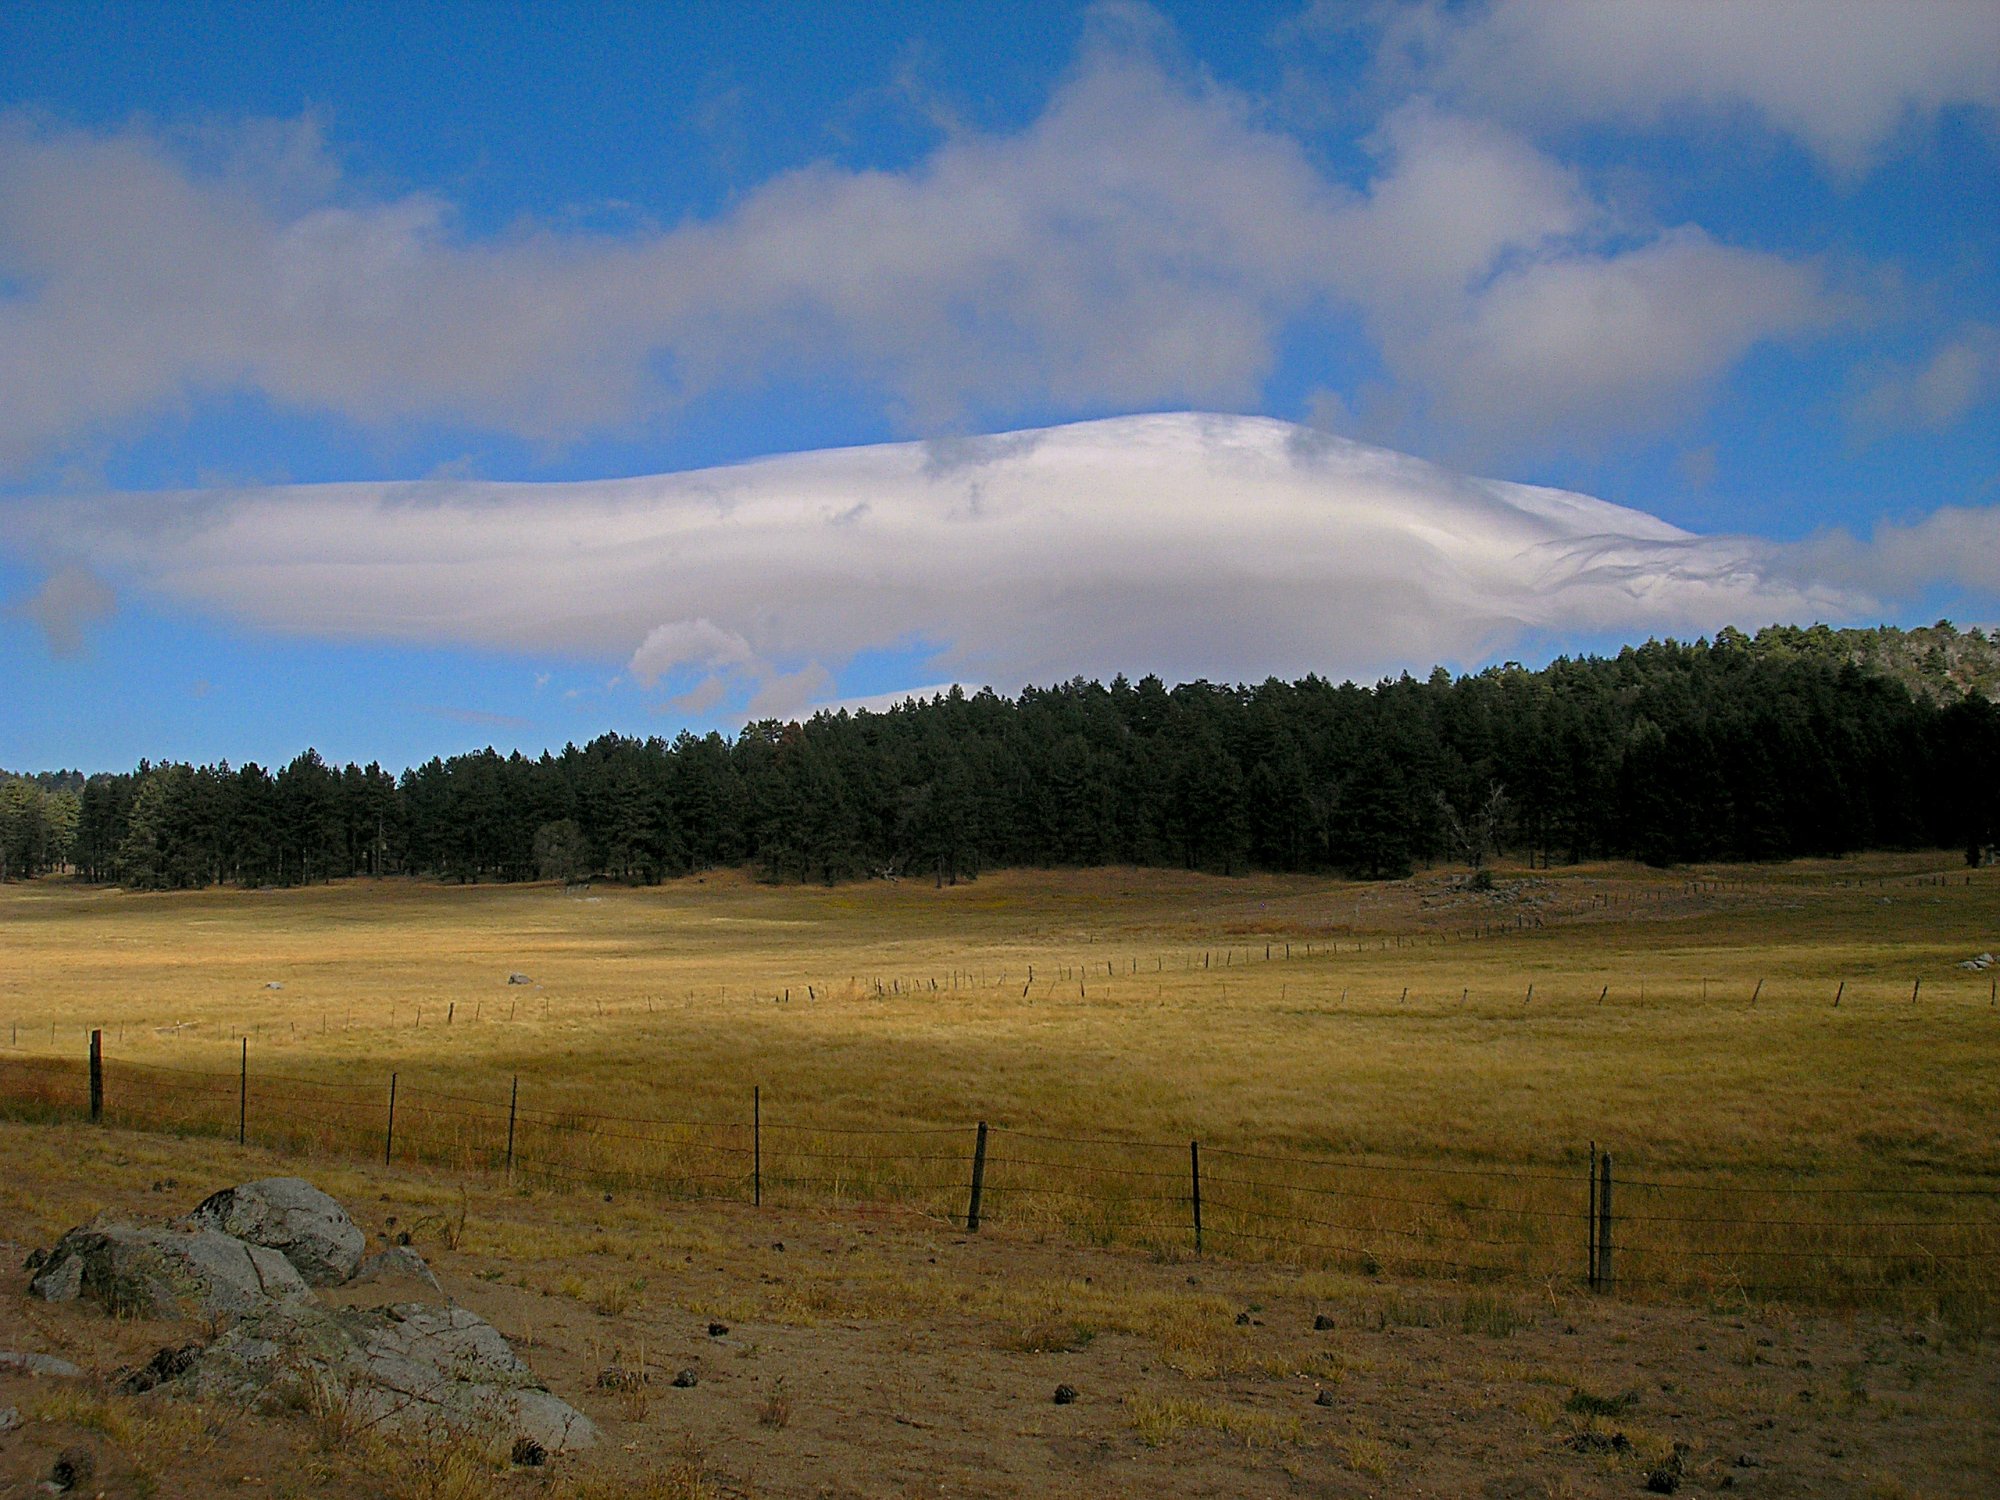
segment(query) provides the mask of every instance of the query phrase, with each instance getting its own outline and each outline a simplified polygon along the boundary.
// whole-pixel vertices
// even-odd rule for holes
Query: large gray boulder
[[[336,1200],[300,1178],[273,1178],[251,1182],[213,1194],[186,1216],[185,1223],[208,1228],[281,1253],[310,1285],[334,1285],[352,1277],[366,1249],[366,1237]]]
[[[412,1302],[374,1308],[329,1309],[312,1305],[280,1306],[241,1322],[201,1354],[184,1378],[198,1394],[244,1403],[309,1395],[339,1403],[373,1430],[392,1433],[444,1428],[492,1436],[506,1446],[525,1438],[551,1453],[591,1446],[599,1434],[589,1418],[547,1391],[492,1325],[468,1311]]]
[[[56,1243],[30,1284],[31,1294],[49,1301],[88,1299],[116,1315],[167,1319],[194,1318],[216,1321],[247,1316],[272,1306],[311,1298],[310,1289],[290,1262],[273,1250],[238,1240],[213,1229],[187,1226],[138,1226],[99,1223],[73,1228]]]

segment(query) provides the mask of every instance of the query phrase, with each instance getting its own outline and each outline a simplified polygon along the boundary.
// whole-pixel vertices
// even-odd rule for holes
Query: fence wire
[[[1677,1180],[1657,1172],[1613,1180],[1613,1205],[1600,1203],[1594,1163],[1580,1149],[1569,1169],[1393,1162],[1010,1129],[798,1123],[748,1109],[737,1119],[616,1114],[521,1098],[518,1084],[482,1095],[399,1076],[374,1082],[267,1074],[249,1068],[224,1073],[105,1059],[97,1119],[122,1128],[241,1141],[283,1152],[498,1174],[559,1189],[803,1207],[840,1203],[890,1204],[962,1227],[975,1212],[984,1223],[1178,1255],[1214,1247],[1231,1255],[1379,1275],[1535,1286],[1582,1284],[1657,1299],[1745,1299],[1950,1310],[1988,1319],[2000,1290],[2000,1181],[1811,1182],[1794,1174]],[[91,1118],[91,1071],[78,1061],[0,1053],[0,1115],[49,1123]]]

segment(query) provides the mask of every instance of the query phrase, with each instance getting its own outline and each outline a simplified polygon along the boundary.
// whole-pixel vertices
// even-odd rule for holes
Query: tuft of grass
[[[106,1398],[84,1387],[59,1385],[34,1404],[30,1411],[34,1418],[48,1423],[64,1423],[99,1433],[121,1447],[131,1447],[138,1441],[139,1425],[129,1402],[119,1398]]]
[[[1353,1436],[1336,1442],[1335,1447],[1343,1462],[1354,1471],[1379,1482],[1387,1482],[1391,1472],[1391,1451],[1385,1443],[1367,1436]]]
[[[1029,1353],[1076,1352],[1086,1347],[1094,1337],[1096,1329],[1075,1319],[1051,1318],[1005,1330],[998,1341],[998,1347],[1015,1352]]]
[[[1301,1441],[1303,1425],[1297,1417],[1282,1417],[1251,1409],[1215,1402],[1169,1396],[1160,1399],[1135,1392],[1124,1399],[1129,1423],[1142,1441],[1149,1447],[1162,1447],[1191,1430],[1213,1431],[1232,1438],[1249,1447],[1266,1447]]]
[[[760,1425],[774,1429],[781,1430],[788,1425],[792,1415],[792,1403],[785,1376],[780,1374],[765,1399],[757,1409],[757,1419]]]
[[[1506,1338],[1531,1323],[1532,1319],[1516,1299],[1491,1292],[1467,1292],[1461,1303],[1459,1321],[1461,1331],[1468,1334],[1480,1334],[1494,1338]]]
[[[489,1434],[435,1425],[410,1436],[399,1436],[393,1444],[381,1443],[371,1465],[383,1483],[386,1500],[498,1500],[506,1493],[507,1459],[498,1442]]]
[[[1638,1404],[1638,1392],[1629,1390],[1612,1397],[1600,1396],[1580,1388],[1574,1388],[1564,1403],[1564,1410],[1575,1415],[1599,1418],[1623,1416]]]
[[[716,1500],[717,1490],[710,1480],[705,1455],[688,1448],[663,1465],[657,1466],[632,1479],[587,1475],[561,1479],[546,1492],[550,1500]]]

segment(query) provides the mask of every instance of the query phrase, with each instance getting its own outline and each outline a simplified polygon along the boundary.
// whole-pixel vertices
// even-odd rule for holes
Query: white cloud
[[[1848,174],[1867,167],[1901,130],[1954,106],[2000,109],[2000,8],[1986,0],[1617,0],[1495,0],[1486,5],[1450,11],[1431,5],[1404,9],[1389,26],[1389,49],[1413,57],[1419,76],[1447,96],[1522,117],[1564,116],[1654,126],[1678,113],[1753,110],[1776,128],[1799,139],[1837,170]]]
[[[817,662],[810,662],[795,672],[773,674],[766,678],[749,701],[748,716],[752,720],[797,718],[804,715],[815,702],[823,698],[834,686],[833,676]]]
[[[116,597],[113,591],[87,569],[72,564],[56,568],[33,595],[13,606],[12,611],[30,620],[42,630],[50,652],[57,657],[70,658],[83,653],[88,628],[115,614]]]
[[[1421,103],[1398,111],[1377,135],[1382,167],[1364,198],[1335,217],[1333,277],[1367,314],[1387,363],[1408,388],[1426,394],[1431,414],[1488,448],[1583,440],[1663,426],[1756,344],[1824,326],[1834,309],[1814,266],[1718,243],[1695,226],[1635,237],[1615,234],[1611,216],[1570,172],[1498,126],[1446,116]]]
[[[942,682],[901,688],[890,691],[822,700],[811,705],[815,712],[822,711],[832,713],[846,712],[852,714],[861,712],[884,713],[910,700],[925,702],[950,693],[955,686],[969,692],[956,682]]]
[[[742,669],[756,666],[755,654],[741,635],[717,626],[706,618],[686,619],[654,627],[631,657],[627,670],[642,684],[650,687],[666,674],[689,667],[699,667],[709,671]]]
[[[1914,365],[1877,371],[1852,402],[1851,413],[1863,427],[1879,429],[1915,429],[1936,432],[1948,429],[2000,391],[2000,326],[1969,323],[1939,345],[1929,358]]]
[[[1516,431],[1594,436],[1658,427],[1706,390],[1757,343],[1822,327],[1833,315],[1813,270],[1781,259],[1718,244],[1697,229],[1662,235],[1634,249],[1603,255],[1563,255],[1502,271],[1466,303],[1461,321],[1435,325],[1419,334],[1399,356],[1426,384],[1447,413],[1488,435]]]
[[[1837,587],[1859,587],[1887,597],[1912,597],[1943,583],[2000,597],[2000,507],[1946,507],[1911,523],[1882,522],[1865,542],[1844,531],[1831,531],[1788,549],[1787,568],[1792,576],[1813,576]]]
[[[1432,464],[1266,419],[1187,415],[1119,419],[959,444],[947,466],[922,442],[823,452],[660,478],[545,485],[338,485],[46,503],[23,511],[23,540],[52,552],[81,547],[156,597],[268,630],[631,659],[634,674],[697,672],[750,694],[753,715],[794,713],[831,695],[832,671],[861,654],[936,644],[914,673],[1005,686],[1119,672],[1228,680],[1320,671],[1368,676],[1415,662],[1475,663],[1526,632],[1694,631],[1744,621],[1851,616],[1874,607],[1862,582],[1818,585],[1766,542],[1692,535],[1638,512],[1566,492],[1467,478]]]
[[[1607,217],[1569,170],[1505,131],[1413,105],[1381,129],[1382,168],[1358,195],[1321,173],[1298,140],[1261,122],[1251,99],[1181,72],[1129,29],[1100,26],[1040,116],[1013,134],[958,130],[901,173],[812,166],[765,181],[710,218],[612,235],[530,224],[495,238],[469,239],[448,203],[427,193],[372,199],[345,182],[311,126],[247,131],[237,158],[199,168],[171,141],[140,127],[103,134],[0,121],[0,288],[0,455],[0,471],[20,471],[87,438],[124,435],[159,413],[214,393],[256,391],[280,406],[378,425],[449,419],[548,441],[664,418],[675,404],[713,390],[819,375],[865,387],[916,430],[949,428],[979,412],[1253,404],[1289,325],[1327,304],[1360,309],[1401,380],[1471,426],[1596,421],[1610,407],[1577,371],[1571,329],[1578,302],[1626,291],[1644,300],[1612,375],[1646,412],[1793,320],[1773,319],[1745,293],[1786,280],[1793,308],[1814,275],[1772,257],[1710,245],[1703,268],[1728,280],[1720,291],[1672,275],[1694,231],[1611,239]],[[1458,358],[1492,360],[1481,326],[1504,315],[1523,348],[1505,364],[1506,409],[1489,415]],[[1650,327],[1663,319],[1682,335],[1649,367]],[[1721,307],[1742,310],[1742,327],[1721,326]]]

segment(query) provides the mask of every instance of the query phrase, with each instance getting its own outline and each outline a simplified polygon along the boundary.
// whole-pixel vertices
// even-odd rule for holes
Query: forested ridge
[[[332,767],[309,749],[283,768],[147,764],[120,774],[53,773],[0,785],[0,875],[71,867],[83,878],[141,888],[283,884],[401,873],[470,881],[602,876],[647,882],[702,868],[747,864],[768,879],[833,881],[892,871],[954,880],[1000,866],[1150,864],[1224,871],[1330,869],[1381,877],[1436,859],[1474,863],[1501,850],[1546,861],[1628,856],[1656,863],[1839,854],[1864,848],[1950,846],[1976,854],[2000,836],[2000,704],[1955,682],[1992,673],[1994,643],[1943,624],[1926,632],[1773,629],[1689,644],[1653,641],[1618,654],[1358,686],[1312,678],[1247,686],[1077,681],[1007,696],[956,692],[877,713],[822,713],[803,723],[754,722],[737,735],[643,739],[609,735],[536,758],[480,750],[391,774],[378,765]]]

